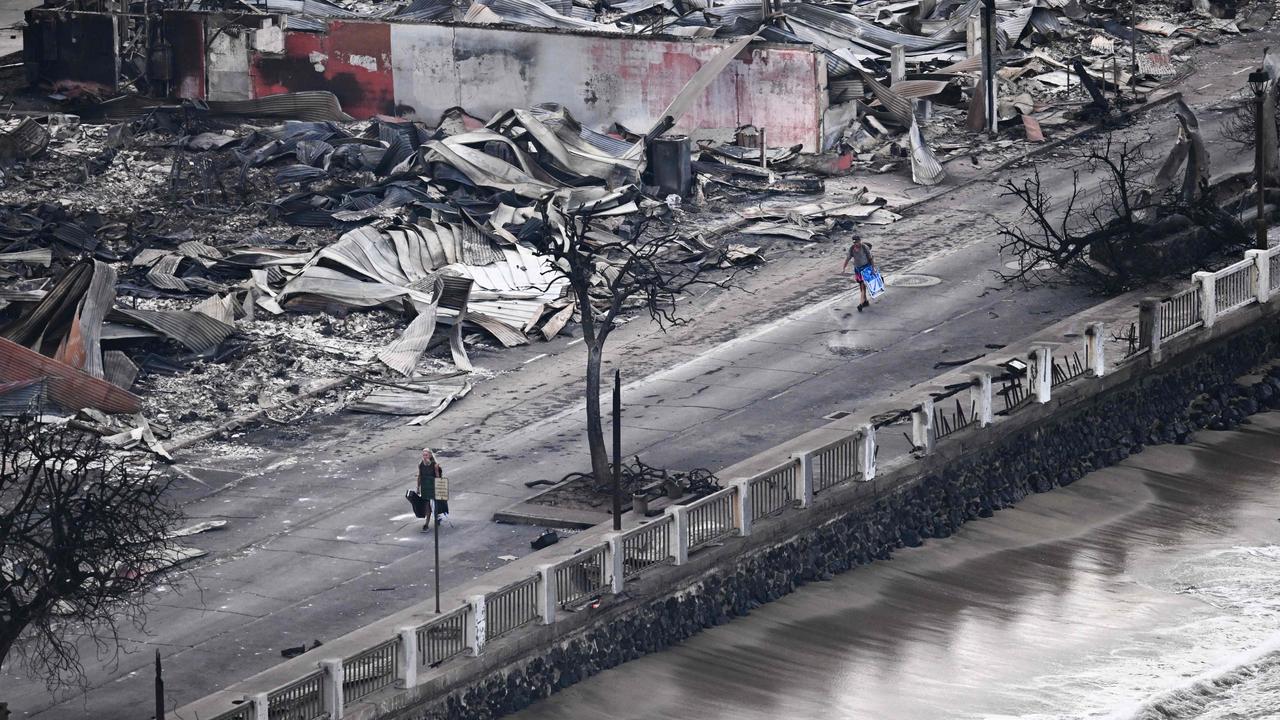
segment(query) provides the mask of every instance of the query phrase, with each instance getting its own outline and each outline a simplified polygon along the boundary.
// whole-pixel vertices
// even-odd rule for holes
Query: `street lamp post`
[[[1263,105],[1269,81],[1269,74],[1260,69],[1249,74],[1248,83],[1255,96],[1255,173],[1257,210],[1256,227],[1256,248],[1262,250],[1269,249],[1267,225],[1265,214],[1265,171],[1263,122],[1264,118]]]
[[[622,527],[621,452],[621,398],[620,369],[615,369],[615,375],[613,397],[613,441],[612,504],[613,526],[614,531],[621,531]],[[765,151],[762,135],[762,158]]]

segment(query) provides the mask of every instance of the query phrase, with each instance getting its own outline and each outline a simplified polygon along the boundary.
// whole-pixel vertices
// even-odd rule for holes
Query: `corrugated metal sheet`
[[[254,117],[280,117],[306,121],[323,121],[350,122],[354,119],[344,112],[335,95],[328,91],[301,91],[267,96],[249,100],[227,101],[208,101],[207,105],[213,113]]]
[[[52,252],[51,248],[40,248],[31,250],[0,253],[0,263],[23,263],[47,267],[51,266]]]
[[[789,3],[782,6],[783,14],[852,41],[879,49],[886,54],[896,45],[903,45],[907,51],[931,50],[954,42],[950,31],[938,37],[925,37],[900,33],[825,6],[814,5],[807,3]]]
[[[0,382],[0,415],[9,417],[35,414],[52,410],[47,393],[46,382],[42,379],[31,379],[22,381]]]
[[[148,281],[157,288],[181,292],[187,292],[189,289],[186,283],[175,275],[178,267],[185,257],[177,254],[166,254],[156,261],[146,275]]]
[[[437,286],[433,302],[426,304],[415,303],[417,314],[398,339],[375,355],[377,359],[391,369],[406,377],[412,376],[419,359],[426,350],[434,334],[437,320],[437,310],[441,286]]]
[[[25,381],[35,379],[45,380],[49,398],[60,407],[70,410],[89,407],[109,413],[135,413],[140,411],[141,403],[139,397],[104,380],[93,377],[81,370],[35,352],[4,338],[0,338],[0,382]]]
[[[859,68],[857,71],[864,84],[895,118],[904,126],[909,126],[915,121],[911,102],[906,99],[891,89],[882,84],[869,74]]]
[[[948,85],[948,81],[928,80],[905,80],[893,84],[891,90],[902,98],[913,99],[931,97],[944,91]]]
[[[503,322],[482,313],[472,311],[468,313],[467,320],[489,333],[505,347],[512,347],[527,344],[528,340],[525,335]]]
[[[912,171],[913,181],[921,185],[931,186],[940,183],[945,176],[944,170],[926,143],[916,122],[912,122],[909,133],[911,151]]]
[[[234,327],[201,313],[186,311],[158,311],[137,309],[117,308],[112,311],[111,319],[150,328],[198,353],[204,352],[217,346],[235,331]]]
[[[108,351],[103,353],[104,379],[113,384],[126,390],[132,387],[140,370],[126,354],[120,351]]]

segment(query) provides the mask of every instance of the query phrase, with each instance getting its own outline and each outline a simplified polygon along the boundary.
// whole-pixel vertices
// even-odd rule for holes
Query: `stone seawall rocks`
[[[949,537],[964,523],[1014,505],[1026,496],[1073,483],[1091,471],[1118,463],[1149,445],[1187,442],[1197,429],[1229,430],[1259,411],[1280,408],[1280,366],[1245,387],[1235,381],[1275,356],[1280,343],[1280,327],[1266,322],[1171,361],[1026,430],[953,462],[916,483],[767,549],[738,557],[735,565],[703,575],[693,586],[586,629],[564,641],[425,705],[401,709],[388,718],[470,720],[501,717],[606,669],[671,646],[791,592],[807,582],[819,581],[874,560],[888,560],[895,548],[918,546],[927,539]]]

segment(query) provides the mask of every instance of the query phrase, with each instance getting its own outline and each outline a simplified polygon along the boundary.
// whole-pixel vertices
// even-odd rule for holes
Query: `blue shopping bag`
[[[867,266],[861,269],[861,277],[867,288],[869,297],[874,299],[884,292],[885,288],[884,280],[879,272],[872,266]]]

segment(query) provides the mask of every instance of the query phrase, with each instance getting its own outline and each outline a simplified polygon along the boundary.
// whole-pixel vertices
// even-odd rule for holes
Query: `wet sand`
[[[810,586],[724,626],[706,631],[683,645],[600,674],[514,716],[522,720],[846,718],[854,719],[1011,718],[1185,718],[1249,720],[1280,717],[1280,414],[1267,414],[1234,432],[1201,432],[1192,445],[1155,447],[1063,489],[1025,499],[1018,507],[967,525],[954,537],[896,553],[894,558]]]

